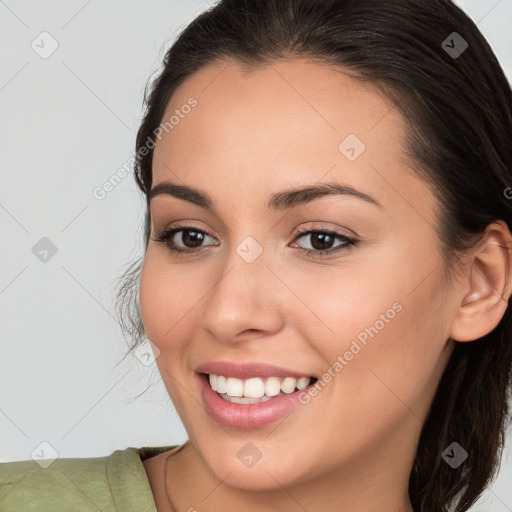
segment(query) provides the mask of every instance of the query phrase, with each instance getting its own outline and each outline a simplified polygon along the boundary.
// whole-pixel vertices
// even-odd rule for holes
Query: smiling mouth
[[[274,376],[268,377],[256,377],[245,379],[241,379],[220,375],[203,373],[202,376],[208,383],[211,389],[217,393],[221,398],[229,402],[241,404],[250,404],[266,402],[276,397],[289,395],[302,390],[311,385],[314,385],[318,379],[314,377],[278,377]]]

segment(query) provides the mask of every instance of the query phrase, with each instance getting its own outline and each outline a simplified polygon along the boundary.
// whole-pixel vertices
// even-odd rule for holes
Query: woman
[[[5,464],[0,477],[8,510],[30,510],[33,503],[60,511],[64,501],[75,510],[244,511],[276,510],[413,512],[466,511],[476,501],[499,466],[509,408],[512,356],[509,298],[512,292],[511,273],[512,93],[495,55],[473,22],[449,0],[259,0],[224,0],[192,22],[167,52],[163,70],[152,85],[137,139],[136,181],[147,201],[144,258],[128,271],[120,289],[118,304],[124,330],[134,338],[133,350],[147,337],[151,340],[161,377],[189,435],[183,446],[123,450],[99,459],[61,459],[45,470],[23,462]]]

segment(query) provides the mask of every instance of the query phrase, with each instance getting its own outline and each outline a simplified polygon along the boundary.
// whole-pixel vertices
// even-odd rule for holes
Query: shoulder
[[[0,510],[7,512],[50,510],[56,512],[72,510],[76,512],[97,510],[101,511],[134,510],[145,512],[155,512],[153,496],[141,461],[172,448],[173,446],[160,447],[129,448],[122,450],[117,450],[107,456],[90,458],[62,458],[50,462],[29,460],[4,463],[0,463]]]

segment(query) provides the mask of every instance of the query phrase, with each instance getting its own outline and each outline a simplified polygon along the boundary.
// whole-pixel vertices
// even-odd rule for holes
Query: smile
[[[308,375],[304,373],[263,363],[248,363],[242,364],[223,361],[217,361],[200,365],[195,371],[198,384],[201,393],[204,409],[210,419],[223,426],[239,429],[253,429],[262,428],[289,415],[294,409],[305,406],[299,400],[300,393],[304,393],[318,381],[317,377]]]
[[[308,386],[314,378],[306,377],[299,378],[291,377],[280,378],[275,376],[265,378],[255,377],[243,380],[238,378],[221,375],[209,374],[208,378],[211,389],[219,394],[222,399],[232,403],[245,404],[251,404],[264,402],[270,400],[274,397],[288,395],[296,391],[302,390]]]

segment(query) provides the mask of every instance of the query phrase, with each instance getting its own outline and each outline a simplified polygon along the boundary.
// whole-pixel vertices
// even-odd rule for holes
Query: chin
[[[275,464],[264,464],[261,460],[257,465],[257,467],[241,469],[239,466],[223,464],[218,468],[212,468],[216,477],[225,484],[240,490],[251,491],[273,491],[282,490],[282,488],[294,485],[296,482],[294,475],[285,469],[276,467]]]
[[[261,448],[259,456],[255,445],[259,442],[242,441],[238,439],[230,439],[223,443],[212,441],[203,446],[205,440],[203,436],[203,442],[196,446],[197,452],[216,479],[233,488],[250,491],[270,491],[282,489],[283,486],[291,486],[297,484],[306,479],[305,475],[309,471],[303,467],[301,460],[297,461],[291,456],[283,457],[279,450],[270,452],[271,448],[265,448],[259,443]]]

